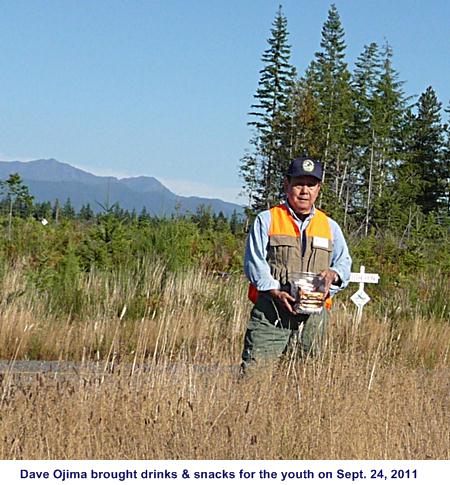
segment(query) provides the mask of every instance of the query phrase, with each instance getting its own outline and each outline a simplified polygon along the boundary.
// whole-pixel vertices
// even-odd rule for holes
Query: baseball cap
[[[300,157],[295,159],[291,162],[285,176],[293,177],[306,176],[312,176],[322,181],[323,169],[321,162],[315,161],[308,157]]]

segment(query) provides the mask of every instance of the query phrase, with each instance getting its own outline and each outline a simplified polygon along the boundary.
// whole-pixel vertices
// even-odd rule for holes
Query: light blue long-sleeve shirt
[[[271,224],[271,214],[270,209],[262,212],[257,216],[248,236],[246,246],[244,262],[244,271],[247,277],[256,287],[260,291],[267,291],[273,289],[280,289],[280,283],[272,277],[269,265],[267,262],[267,252],[269,241],[269,231]],[[336,271],[342,281],[341,286],[331,285],[330,294],[332,296],[338,291],[346,287],[349,282],[352,262],[344,236],[340,227],[335,221],[329,218],[333,241],[333,248],[330,269]],[[310,215],[303,221],[298,218],[287,203],[286,204],[301,234],[303,234],[314,214],[315,209],[313,208]]]

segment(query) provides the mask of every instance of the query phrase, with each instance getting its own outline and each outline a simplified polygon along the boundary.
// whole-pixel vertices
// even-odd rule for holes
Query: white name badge
[[[324,249],[328,250],[329,246],[329,242],[327,238],[320,237],[314,236],[313,239],[313,248]]]

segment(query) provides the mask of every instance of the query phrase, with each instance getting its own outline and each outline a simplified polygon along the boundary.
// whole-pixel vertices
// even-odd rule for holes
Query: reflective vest
[[[271,224],[269,230],[269,241],[266,258],[270,268],[272,276],[284,286],[292,279],[292,275],[304,271],[318,273],[329,268],[331,263],[333,247],[332,232],[328,217],[321,211],[316,209],[305,231],[301,235],[297,224],[286,205],[282,204],[271,209]],[[250,284],[248,295],[251,301],[255,303],[258,296],[258,291],[254,285]],[[329,309],[331,305],[331,298],[327,298],[325,305]]]

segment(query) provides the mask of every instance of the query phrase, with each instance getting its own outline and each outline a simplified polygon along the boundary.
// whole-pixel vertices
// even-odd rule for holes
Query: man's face
[[[320,190],[321,184],[317,178],[310,176],[302,176],[298,177],[291,177],[290,180],[285,179],[285,189],[289,203],[294,212],[298,214],[309,214],[318,196]]]

